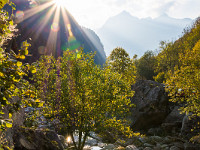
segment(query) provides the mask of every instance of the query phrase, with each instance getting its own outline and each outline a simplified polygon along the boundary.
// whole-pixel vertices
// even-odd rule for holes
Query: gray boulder
[[[166,117],[169,113],[169,108],[168,104],[169,100],[167,93],[165,91],[164,85],[160,83],[154,81],[146,80],[140,80],[134,84],[132,88],[135,92],[135,94],[131,99],[132,103],[136,105],[136,107],[132,109],[132,116],[131,120],[132,122],[131,127],[135,130],[143,130],[158,126],[159,125],[164,121]]]
[[[126,150],[138,150],[138,148],[134,145],[130,145],[126,147]]]
[[[53,131],[46,131],[30,129],[22,128],[18,127],[13,130],[13,131],[14,149],[17,150],[63,150],[64,148],[63,144],[56,133]]]

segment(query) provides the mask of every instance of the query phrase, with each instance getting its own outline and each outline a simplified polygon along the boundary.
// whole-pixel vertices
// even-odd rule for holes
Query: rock
[[[144,150],[153,150],[153,149],[149,147],[145,147]]]
[[[195,145],[190,143],[184,143],[184,150],[200,150],[200,145],[199,144]]]
[[[14,148],[16,150],[33,150],[31,149],[40,150],[62,150],[64,149],[63,145],[58,136],[54,131],[46,131],[29,129],[21,128],[15,128],[13,132]]]
[[[154,147],[154,145],[148,143],[144,143],[144,147]]]
[[[92,146],[97,146],[97,142],[98,143],[96,139],[90,138],[86,141],[85,145],[86,144]]]
[[[126,150],[138,150],[138,148],[134,145],[128,145],[126,148]]]
[[[168,144],[172,142],[172,139],[168,137],[166,137],[162,140],[164,140],[163,143]]]
[[[115,150],[126,150],[124,147],[120,146],[114,149]]]
[[[105,150],[112,150],[116,148],[117,147],[113,144],[109,144],[107,145],[102,149]]]
[[[161,135],[162,133],[162,129],[160,128],[150,128],[147,133],[149,134],[147,135]]]
[[[184,143],[182,142],[175,142],[172,144],[178,148],[183,149],[184,149]]]
[[[175,135],[176,133],[180,133],[181,128],[182,124],[182,119],[183,121],[184,114],[180,114],[180,110],[179,112],[180,106],[172,106],[172,110],[170,114],[167,116],[162,125],[162,128],[165,134],[169,135],[171,134]]]
[[[161,149],[161,145],[162,144],[158,143],[156,144],[156,148],[157,148]]]
[[[182,123],[181,131],[181,135],[184,137],[188,140],[197,135],[199,135],[200,131],[199,125],[200,119],[200,117],[192,115],[190,112],[189,114],[184,116]],[[193,130],[192,132],[190,131]]]
[[[131,117],[132,122],[131,127],[135,130],[142,130],[147,129],[158,126],[159,125],[164,121],[166,117],[169,113],[168,100],[169,99],[162,84],[158,83],[154,81],[146,80],[140,80],[134,84],[132,89],[135,91],[135,95],[131,98],[132,103],[136,105],[136,107],[132,109],[132,119]]]
[[[184,115],[185,114],[180,114],[180,110],[179,112],[180,107],[179,106],[175,106],[173,110],[171,112],[166,118],[164,121],[164,123],[180,123],[181,125]]]
[[[135,137],[134,137],[130,139],[125,139],[123,140],[119,139],[121,140],[118,139],[115,143],[115,145],[119,145],[125,147],[129,145],[132,145],[133,144],[137,146],[142,144],[142,143],[139,138]]]
[[[90,132],[89,135],[91,137],[94,139],[96,139],[98,141],[102,141],[102,138],[98,136],[95,132]]]
[[[161,149],[165,149],[168,148],[169,149],[168,145],[167,144],[163,144],[162,146],[161,144]]]
[[[171,148],[170,146],[170,150],[179,150],[181,149],[175,146],[172,146]]]
[[[88,145],[84,146],[83,150],[89,150],[93,149],[89,146]]]
[[[155,143],[159,143],[163,142],[163,138],[162,138],[158,136],[151,136],[150,138],[151,140],[157,142]]]
[[[180,125],[177,125],[177,123],[162,123],[161,128],[162,128],[164,133],[167,135],[171,135],[172,133],[175,134],[177,130],[176,131],[177,126],[180,130]]]
[[[106,146],[106,144],[104,143],[98,143],[97,145],[102,148]]]
[[[61,135],[58,135],[58,137],[65,149],[68,147],[67,141],[65,137]]]

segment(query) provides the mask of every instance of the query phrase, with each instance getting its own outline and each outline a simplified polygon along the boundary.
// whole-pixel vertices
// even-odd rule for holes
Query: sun
[[[66,0],[53,0],[55,4],[59,7],[67,6],[66,5]]]

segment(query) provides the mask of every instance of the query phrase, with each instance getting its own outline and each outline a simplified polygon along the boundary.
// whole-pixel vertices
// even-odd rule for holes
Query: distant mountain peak
[[[131,16],[132,16],[130,13],[124,10],[120,13],[119,12],[120,15]]]
[[[124,20],[130,19],[133,20],[131,19],[138,20],[140,19],[132,15],[128,12],[124,10],[125,11],[123,11],[117,15],[112,18],[120,18]]]
[[[154,50],[158,48],[159,42],[163,40],[165,41],[173,39],[182,34],[183,29],[189,24],[191,24],[192,20],[188,19],[177,19],[172,17],[165,13],[164,13],[158,17],[153,19],[149,17],[140,19],[136,17],[135,17],[128,12],[126,11],[122,11],[121,13],[107,20],[107,21],[97,32],[100,37],[101,40],[104,45],[106,52],[107,55],[111,54],[110,53],[114,48],[119,46],[122,47],[132,56],[135,54],[139,55],[137,56],[142,56],[146,50]]]
[[[168,18],[169,17],[167,13],[162,13],[164,14],[160,15],[160,17],[167,17]]]

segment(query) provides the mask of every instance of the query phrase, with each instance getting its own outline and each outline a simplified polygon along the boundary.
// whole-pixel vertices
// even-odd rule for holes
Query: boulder
[[[13,129],[13,133],[14,147],[15,150],[52,150],[63,150],[64,148],[63,144],[56,133],[53,131],[46,131],[30,129],[22,128],[18,127],[18,128]]]
[[[113,144],[109,144],[107,145],[102,149],[105,150],[112,150],[116,148],[117,147]]]
[[[198,144],[199,145],[195,145],[191,143],[185,143],[184,146],[184,150],[199,150],[200,149],[200,145]]]
[[[179,111],[180,107],[179,106],[175,106],[168,116],[166,118],[164,121],[164,123],[180,123],[181,124],[183,119],[185,115],[186,114],[181,114],[180,109]]]
[[[132,88],[135,92],[135,95],[131,98],[131,102],[137,106],[131,110],[132,115],[131,118],[132,123],[131,126],[134,130],[147,130],[147,129],[155,127],[161,124],[169,113],[169,107],[168,105],[169,101],[168,95],[165,91],[164,85],[160,83],[154,81],[146,80],[140,80],[134,84]]]
[[[164,133],[169,135],[171,134],[180,133],[181,128],[183,119],[185,115],[180,113],[180,106],[174,106],[172,109],[172,110],[168,116],[166,118],[161,126],[164,132]]]
[[[185,137],[185,138],[189,140],[191,138],[199,134],[200,132],[199,121],[200,123],[200,117],[192,116],[192,114],[187,114],[189,115],[185,115],[182,122],[181,133],[181,135]]]
[[[138,148],[134,145],[130,145],[126,147],[126,150],[138,150]]]
[[[171,149],[169,150],[181,150],[177,147],[175,146],[173,146],[169,148]]]

